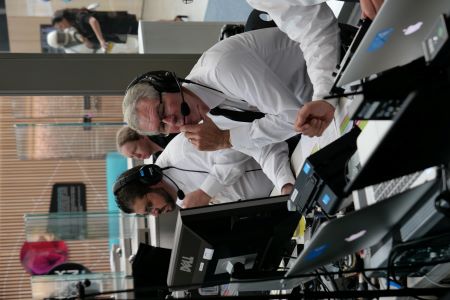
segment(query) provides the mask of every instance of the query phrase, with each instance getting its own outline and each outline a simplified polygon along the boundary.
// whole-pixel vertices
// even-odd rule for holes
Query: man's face
[[[132,205],[132,209],[136,214],[145,215],[150,214],[154,216],[157,216],[163,213],[166,213],[174,210],[175,206],[175,201],[164,189],[160,188],[156,188],[151,192],[147,194],[141,198],[136,199],[135,203]]]
[[[133,158],[142,160],[147,159],[153,154],[154,150],[150,146],[148,142],[146,137],[141,137],[139,140],[135,141],[128,142],[121,146],[120,148],[120,152],[124,155],[130,158]]]
[[[180,126],[186,124],[197,124],[200,120],[200,115],[197,111],[198,109],[191,107],[191,113],[185,117],[181,114],[181,104],[182,102],[180,93],[162,93],[162,99],[157,99],[141,98],[137,104],[136,111],[138,117],[140,130],[146,132],[152,132],[165,134],[174,133],[180,133]]]

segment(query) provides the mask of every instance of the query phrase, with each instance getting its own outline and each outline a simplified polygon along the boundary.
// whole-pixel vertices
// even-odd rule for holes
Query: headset
[[[139,83],[147,83],[151,85],[157,91],[161,94],[164,93],[181,93],[182,100],[181,107],[181,114],[184,116],[188,116],[190,113],[190,109],[188,105],[185,101],[182,91],[180,83],[181,80],[176,76],[174,72],[166,71],[151,71],[138,76],[130,83],[126,89],[127,92],[130,88]]]
[[[132,182],[136,181],[140,181],[141,183],[149,185],[153,185],[158,183],[162,181],[163,176],[167,177],[175,186],[177,189],[177,197],[181,200],[185,199],[185,194],[172,179],[163,173],[162,171],[171,167],[162,168],[157,165],[153,164],[147,164],[149,165],[144,165],[135,172],[123,178],[116,180],[113,186],[113,194],[116,196],[121,189]]]
[[[183,82],[197,85],[220,93],[224,93],[222,91],[215,89],[211,87],[182,78],[178,78],[174,72],[166,71],[150,71],[136,77],[126,88],[126,92],[132,87],[139,83],[147,83],[160,93],[181,93],[182,100],[181,107],[181,113],[184,117],[190,115],[190,109],[188,105],[185,101],[183,93],[181,87],[180,82]]]
[[[177,197],[181,200],[185,199],[185,194],[174,181],[170,177],[163,173],[163,171],[172,168],[180,171],[196,173],[200,173],[209,174],[209,172],[200,170],[194,170],[184,169],[172,166],[162,168],[155,164],[148,164],[141,167],[135,172],[121,179],[117,179],[113,185],[113,194],[117,197],[118,192],[124,187],[134,181],[139,181],[144,184],[153,185],[161,182],[164,176],[170,180],[175,186],[177,190]],[[263,170],[259,168],[257,169],[245,170],[245,173],[256,172]]]

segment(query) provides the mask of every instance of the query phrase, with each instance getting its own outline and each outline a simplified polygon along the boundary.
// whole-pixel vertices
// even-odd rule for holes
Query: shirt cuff
[[[332,105],[335,108],[337,104],[337,98],[333,99],[324,99],[325,97],[330,96],[330,95],[331,86],[328,84],[321,83],[323,84],[317,85],[314,87],[315,91],[312,98],[313,99],[312,101],[322,100],[326,101]]]
[[[322,101],[324,101],[328,103],[333,106],[334,109],[335,107],[335,110],[338,104],[338,99],[336,98],[332,98],[334,99],[322,99]]]
[[[244,125],[240,126],[229,129],[230,135],[230,141],[233,149],[240,149],[251,148],[252,144],[248,141],[252,141],[249,137],[250,135],[249,131],[249,126],[247,125]]]
[[[287,184],[289,183],[294,185],[295,183],[295,179],[293,175],[291,174],[287,174],[283,176],[278,177],[276,181],[276,190],[277,188],[280,192],[282,188],[282,187]]]
[[[200,187],[201,191],[202,190],[212,198],[213,197],[223,190],[224,186],[224,185],[217,181],[215,177],[210,175],[208,175],[206,179],[205,179]]]

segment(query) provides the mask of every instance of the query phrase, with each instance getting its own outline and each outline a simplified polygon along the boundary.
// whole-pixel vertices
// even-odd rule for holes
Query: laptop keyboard
[[[374,186],[374,193],[375,201],[382,200],[400,193],[408,189],[420,175],[423,172],[419,171],[419,172],[414,173],[394,179],[378,184]]]

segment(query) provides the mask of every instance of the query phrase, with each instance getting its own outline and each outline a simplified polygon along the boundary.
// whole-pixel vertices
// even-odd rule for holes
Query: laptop
[[[374,245],[380,241],[407,213],[417,202],[425,196],[428,191],[432,188],[436,181],[430,181],[410,190],[356,211],[345,216],[323,223],[314,234],[312,238],[285,276],[288,278],[292,276],[302,275],[324,265],[343,257],[344,256]]]
[[[368,30],[358,47],[353,57],[337,83],[337,86],[341,86],[394,67],[404,65],[424,55],[422,46],[422,42],[430,31],[440,15],[450,11],[450,0],[432,0],[422,1],[400,0],[386,0]]]

